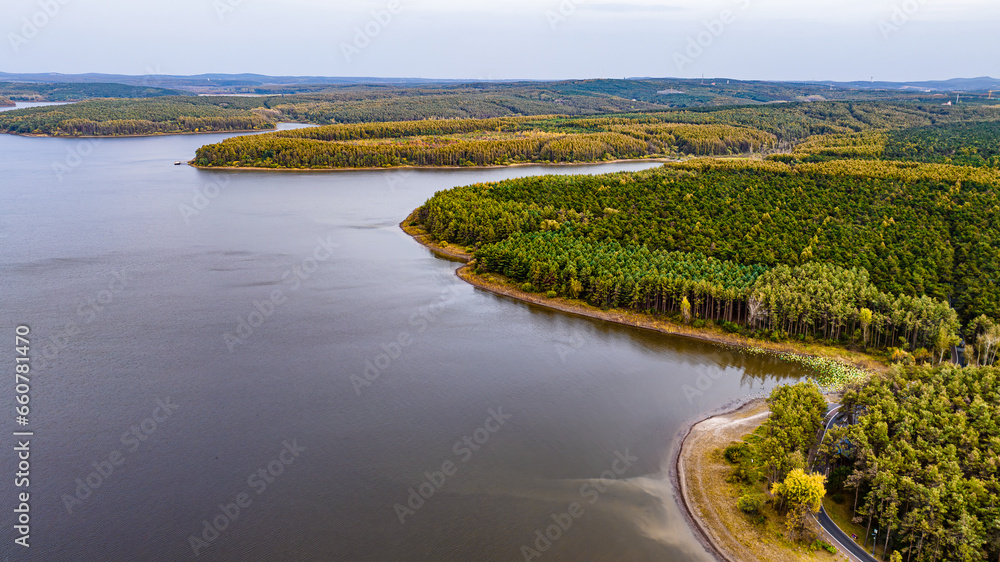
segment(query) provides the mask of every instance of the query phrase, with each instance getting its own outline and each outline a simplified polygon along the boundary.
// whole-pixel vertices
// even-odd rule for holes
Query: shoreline
[[[442,247],[434,243],[421,226],[408,226],[417,217],[415,210],[398,225],[407,235],[439,257],[463,264],[456,271],[456,276],[477,288],[521,302],[568,314],[620,324],[742,349],[757,347],[776,353],[788,353],[805,357],[816,357],[797,344],[779,343],[753,339],[738,335],[693,328],[631,311],[602,310],[584,303],[572,302],[561,297],[551,298],[525,292],[488,274],[488,279],[471,271],[473,256],[455,246]],[[736,399],[687,423],[674,435],[678,440],[669,460],[669,480],[677,493],[673,496],[686,521],[703,547],[720,562],[737,562],[720,543],[717,532],[701,517],[695,513],[685,473],[685,461],[698,449],[689,441],[701,424],[738,416],[754,409],[766,409],[765,396],[757,396]],[[877,372],[885,371],[886,366],[870,358],[860,364],[842,359],[837,360]]]
[[[718,464],[705,459],[719,453],[726,442],[739,441],[743,435],[754,432],[770,414],[765,397],[760,396],[755,398],[737,399],[719,408],[697,421],[689,423],[676,434],[681,437],[671,459],[671,483],[678,492],[674,497],[688,523],[704,547],[720,562],[758,562],[763,554],[770,561],[775,554],[782,560],[794,553],[786,548],[769,542],[770,549],[747,551],[747,529],[731,528],[724,523],[725,513],[719,511],[718,499],[712,496],[713,485],[711,472],[718,469]],[[810,526],[818,538],[837,547],[833,560],[855,561],[850,552],[812,516]],[[832,397],[825,395],[828,404]]]
[[[379,167],[310,168],[273,168],[226,166],[201,166],[188,162],[189,166],[203,170],[222,170],[237,171],[242,170],[264,172],[342,172],[388,170],[475,170],[513,168],[529,166],[560,167],[629,163],[656,162],[661,163],[679,162],[683,160],[672,158],[639,158],[637,159],[622,159],[605,161],[569,162],[554,163],[536,162],[480,166],[418,166],[414,165]]]
[[[733,416],[766,404],[763,397],[754,397],[734,400],[707,414],[701,419],[688,422],[676,433],[679,438],[678,444],[671,456],[670,482],[678,492],[674,498],[686,520],[703,546],[720,562],[734,562],[723,547],[719,545],[708,525],[694,513],[689,493],[685,467],[685,461],[691,453],[691,447],[688,441],[696,427],[706,422],[726,416]]]
[[[787,354],[803,357],[818,357],[837,361],[874,372],[884,372],[888,367],[872,358],[838,348],[815,344],[815,349],[829,352],[819,355],[803,348],[803,344],[785,342],[777,343],[765,340],[760,340],[709,328],[696,328],[634,311],[618,309],[604,310],[579,301],[574,301],[561,297],[549,298],[539,294],[525,292],[507,282],[490,274],[484,277],[471,271],[472,256],[454,246],[443,248],[429,240],[430,236],[419,227],[411,227],[407,224],[415,218],[416,210],[398,225],[403,231],[420,244],[439,256],[466,264],[456,270],[456,275],[464,281],[480,289],[532,305],[569,314],[653,331],[668,335],[684,337],[745,350],[755,348],[776,354]],[[854,355],[850,358],[828,353],[836,350]]]
[[[128,138],[143,138],[167,136],[238,133],[274,132],[278,129],[256,129],[213,131],[198,131],[166,132],[142,134],[120,135],[62,135],[22,133],[16,133],[2,132],[1,134],[31,138],[75,139],[105,139]]]

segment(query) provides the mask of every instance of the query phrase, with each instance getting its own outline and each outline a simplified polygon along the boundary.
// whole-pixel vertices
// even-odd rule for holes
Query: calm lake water
[[[547,311],[477,290],[454,277],[455,264],[435,257],[400,231],[397,224],[436,191],[459,185],[543,173],[596,173],[647,168],[650,164],[446,171],[378,171],[323,173],[210,172],[172,164],[225,135],[89,140],[0,137],[3,209],[0,215],[0,263],[7,365],[13,364],[15,325],[30,325],[33,362],[30,422],[31,549],[13,546],[13,439],[8,432],[0,465],[6,475],[1,500],[7,532],[0,553],[14,560],[188,560],[308,560],[588,560],[709,560],[677,509],[668,475],[671,450],[685,421],[801,374],[797,367],[735,353],[714,346]],[[3,389],[6,428],[14,432],[13,385],[9,378]]]

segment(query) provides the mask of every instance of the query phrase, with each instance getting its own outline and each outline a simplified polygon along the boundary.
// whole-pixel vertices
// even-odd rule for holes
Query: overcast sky
[[[1000,1],[988,0],[335,0],[2,0],[0,71],[141,74],[255,73],[279,75],[362,76],[480,79],[548,79],[639,76],[809,80],[913,80],[1000,75]]]

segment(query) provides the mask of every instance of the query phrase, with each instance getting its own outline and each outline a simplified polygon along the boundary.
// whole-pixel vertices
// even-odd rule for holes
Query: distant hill
[[[148,98],[183,95],[190,96],[191,92],[147,86],[138,86],[104,82],[90,83],[42,83],[4,82],[0,81],[0,96],[16,101],[76,101],[97,98]]]
[[[947,80],[935,81],[900,82],[866,81],[844,82],[821,82],[824,84],[836,87],[857,89],[918,90],[946,92],[982,92],[992,90],[1000,90],[1000,79],[988,77],[980,77],[976,78],[959,78]]]
[[[688,92],[693,89],[740,85],[745,88],[750,85],[765,86],[779,90],[787,90],[834,88],[840,90],[862,91],[883,90],[906,92],[932,91],[937,92],[1000,90],[1000,79],[988,77],[970,78],[957,78],[948,80],[903,82],[867,81],[840,82],[836,81],[754,81],[717,78],[691,80],[687,79],[645,77],[620,80],[587,80],[531,81],[527,80],[481,81],[415,78],[295,76],[272,76],[252,73],[232,74],[217,73],[193,75],[150,74],[146,75],[33,73],[0,73],[0,82],[53,83],[82,84],[89,83],[115,83],[135,86],[185,90],[198,93],[229,94],[247,93],[269,94],[314,92],[332,88],[366,85],[404,87],[488,84],[552,85],[559,84],[638,84],[661,84],[660,90],[676,89]],[[793,101],[797,95],[815,95],[816,91],[805,93],[797,92],[754,101]]]
[[[39,83],[115,83],[131,85],[148,86],[152,85],[171,88],[227,86],[296,85],[307,84],[334,85],[383,84],[410,85],[466,82],[453,80],[433,80],[414,78],[340,77],[298,76],[270,76],[246,73],[242,74],[204,74],[187,76],[158,74],[136,75],[101,74],[97,73],[77,74],[45,73],[8,73],[0,72],[0,81]]]

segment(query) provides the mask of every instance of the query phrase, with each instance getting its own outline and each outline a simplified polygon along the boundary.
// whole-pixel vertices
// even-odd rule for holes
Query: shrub
[[[521,285],[521,289],[525,292],[533,292],[533,287],[531,283],[525,283]]]
[[[724,451],[724,457],[730,464],[737,464],[741,462],[746,453],[747,446],[746,443],[738,442],[740,443],[733,443],[727,446]]]
[[[737,500],[737,508],[744,513],[751,514],[757,513],[764,506],[764,499],[761,494],[744,494]]]
[[[917,364],[929,363],[933,360],[933,356],[930,351],[925,348],[918,348],[912,353],[913,359]]]
[[[704,328],[705,326],[705,321],[701,319],[697,319],[692,322],[693,327],[698,328]]]
[[[816,539],[810,546],[811,551],[825,550],[831,554],[836,554],[837,550],[834,546],[821,540]]]
[[[914,362],[914,357],[908,352],[902,349],[896,348],[890,348],[889,352],[890,352],[889,358],[892,363],[901,363],[905,365],[912,365]]]
[[[546,297],[550,298],[554,298],[558,295],[557,294],[555,291],[551,290],[546,293]]]

